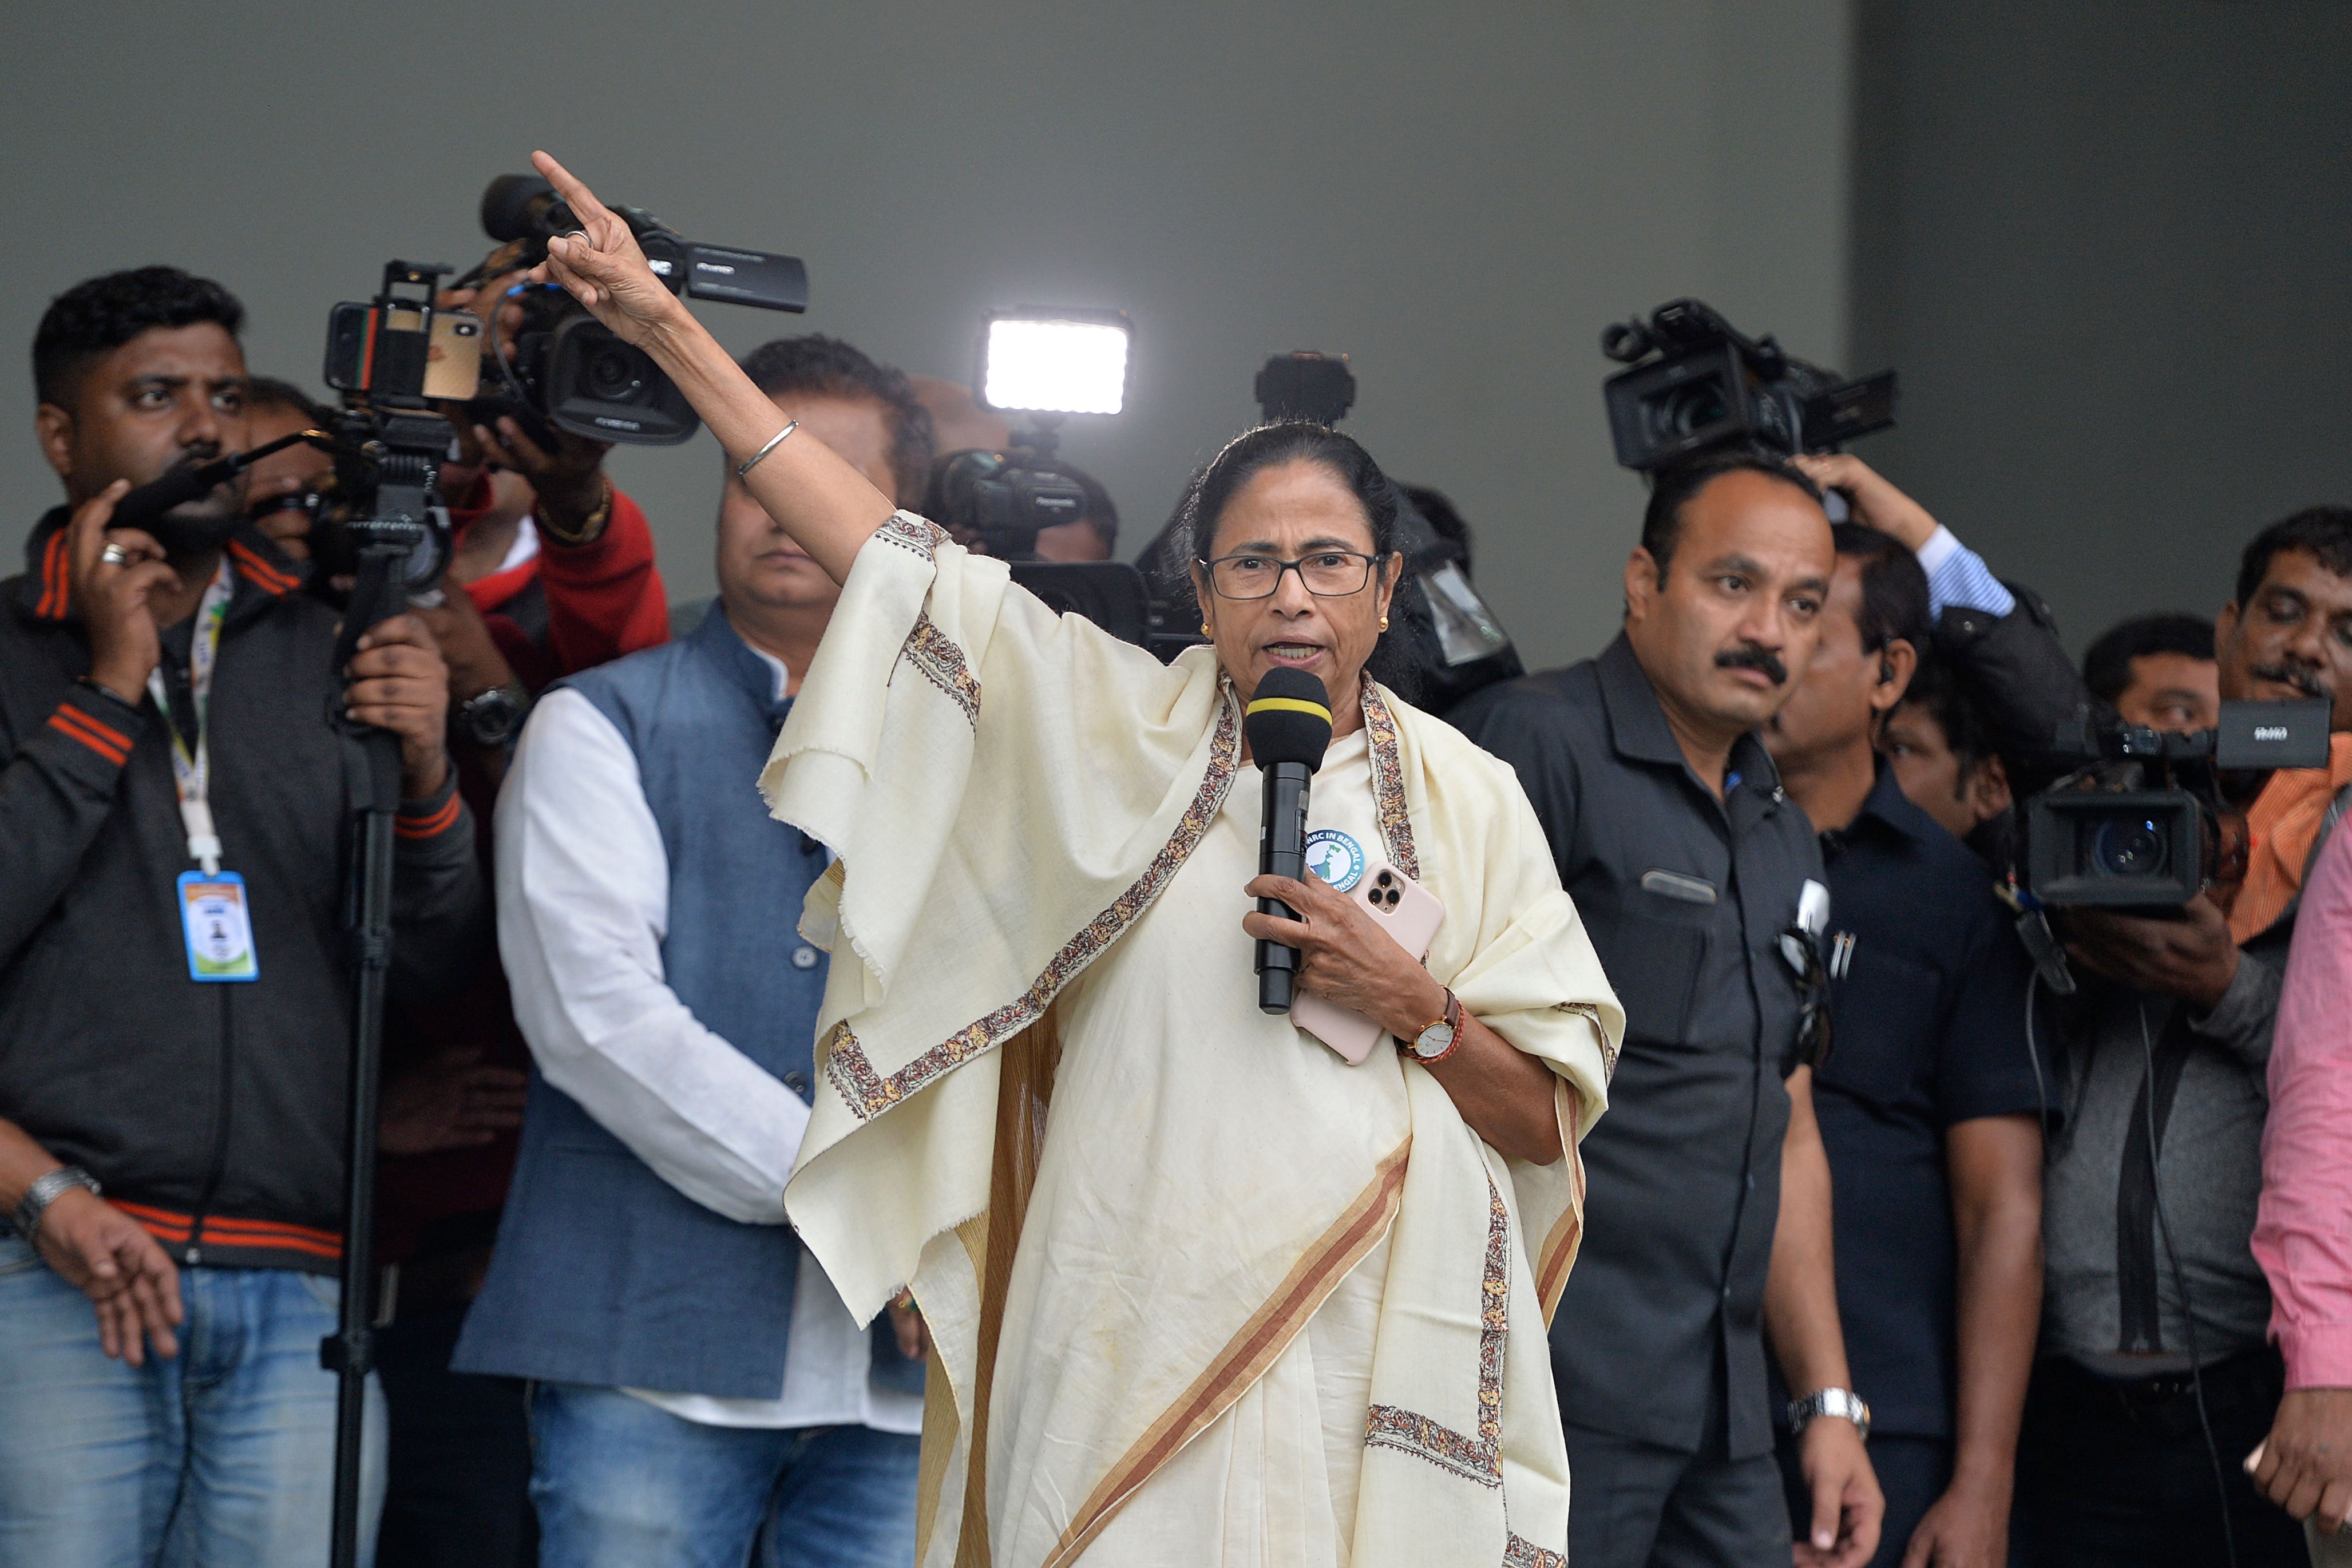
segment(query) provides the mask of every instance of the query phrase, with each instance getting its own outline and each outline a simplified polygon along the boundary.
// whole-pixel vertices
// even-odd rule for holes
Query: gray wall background
[[[2122,616],[2161,606],[2210,615],[2229,597],[2240,551],[2259,527],[2308,503],[2352,501],[2352,7],[2334,0],[2070,0],[2066,4],[1863,0],[1856,41],[1855,359],[1902,369],[1904,426],[1857,447],[2003,573],[2031,583],[2051,600],[2075,652]]]
[[[11,145],[0,188],[19,232],[0,329],[20,355],[48,298],[91,272],[163,258],[222,278],[248,301],[252,364],[314,383],[327,305],[366,293],[390,255],[471,261],[485,246],[471,219],[481,184],[548,144],[611,195],[648,205],[690,236],[805,255],[816,306],[804,319],[706,305],[703,317],[737,350],[789,331],[834,331],[906,368],[966,378],[978,312],[1017,301],[1119,306],[1138,325],[1129,412],[1071,426],[1065,449],[1111,485],[1135,549],[1163,521],[1191,469],[1254,416],[1248,382],[1267,353],[1304,346],[1352,353],[1361,389],[1351,427],[1395,473],[1450,491],[1479,532],[1479,579],[1534,665],[1591,652],[1612,629],[1642,490],[1611,462],[1599,399],[1601,324],[1686,291],[1826,363],[1903,371],[1905,427],[1859,447],[2011,574],[2043,589],[2077,647],[2116,616],[2162,604],[2212,610],[2252,529],[2309,500],[2352,499],[2352,8],[2338,0],[2074,0],[2069,5],[1907,0],[1408,5],[1392,1],[1143,8],[1033,0],[982,8],[924,0],[791,8],[726,0],[659,13],[604,2],[551,10],[421,1],[390,9],[72,5],[16,18],[0,71]],[[673,596],[707,594],[717,454],[707,435],[674,451],[618,450],[611,468],[653,515]],[[34,447],[23,359],[0,383],[0,552],[57,493]]]
[[[1249,381],[1267,353],[1306,346],[1351,353],[1361,390],[1351,428],[1397,474],[1448,490],[1480,534],[1479,577],[1533,664],[1594,651],[1612,631],[1642,491],[1611,462],[1597,389],[1602,322],[1688,291],[1832,361],[1845,352],[1851,7],[1843,0],[1419,6],[1396,2],[1111,7],[1054,0],[978,7],[926,0],[790,7],[723,0],[657,10],[616,3],[522,9],[416,0],[384,7],[50,6],[16,18],[0,71],[14,155],[0,166],[0,199],[19,225],[0,336],[23,354],[47,299],[90,273],[163,258],[222,279],[248,302],[250,363],[315,384],[327,306],[368,293],[389,256],[470,261],[487,247],[472,219],[482,184],[548,145],[610,197],[646,205],[690,237],[803,254],[815,307],[801,319],[705,304],[703,317],[736,350],[789,331],[832,331],[904,368],[966,378],[980,310],[1019,301],[1120,306],[1138,328],[1129,410],[1117,421],[1072,426],[1064,450],[1106,479],[1138,548],[1165,519],[1191,469],[1255,416]],[[611,471],[647,505],[674,598],[708,594],[718,454],[708,435],[670,452],[617,451]],[[6,559],[58,490],[31,442],[29,375],[0,376],[0,475]]]

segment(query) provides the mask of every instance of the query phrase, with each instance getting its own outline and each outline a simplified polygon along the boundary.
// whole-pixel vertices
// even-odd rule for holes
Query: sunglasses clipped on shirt
[[[1826,975],[1816,940],[1800,925],[1792,922],[1778,938],[1780,952],[1796,979],[1800,1001],[1797,1026],[1798,1055],[1801,1065],[1818,1069],[1827,1058],[1832,1046]]]

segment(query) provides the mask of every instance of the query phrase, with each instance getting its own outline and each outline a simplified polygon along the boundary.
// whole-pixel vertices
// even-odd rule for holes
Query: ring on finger
[[[100,552],[100,560],[107,564],[120,566],[127,564],[132,560],[130,552],[119,542],[108,542]]]

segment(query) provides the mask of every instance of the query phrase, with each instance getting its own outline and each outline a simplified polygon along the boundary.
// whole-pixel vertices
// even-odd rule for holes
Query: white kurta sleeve
[[[666,983],[660,945],[667,930],[667,856],[645,796],[633,752],[613,724],[583,695],[560,689],[535,707],[496,810],[497,896],[500,948],[518,1021],[541,1072],[673,1186],[710,1209],[742,1223],[783,1223],[782,1193],[809,1120],[809,1108],[778,1079],[698,1021]]]

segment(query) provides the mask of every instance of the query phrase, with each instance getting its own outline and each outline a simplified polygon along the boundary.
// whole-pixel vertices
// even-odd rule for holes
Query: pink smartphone
[[[1423,961],[1444,914],[1439,899],[1384,861],[1376,864],[1362,876],[1349,895],[1370,910],[1388,935],[1418,963]],[[1317,1037],[1350,1065],[1359,1065],[1370,1056],[1385,1031],[1375,1021],[1302,989],[1294,999],[1289,1016],[1297,1026]]]

